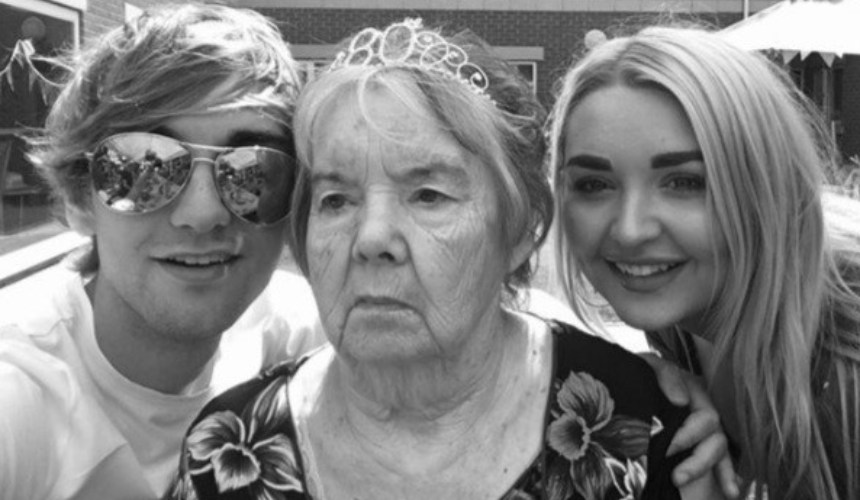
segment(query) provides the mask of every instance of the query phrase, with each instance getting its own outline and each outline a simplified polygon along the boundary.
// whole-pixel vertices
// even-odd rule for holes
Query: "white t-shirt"
[[[312,293],[303,277],[279,270],[262,294],[224,335],[218,352],[202,375],[182,395],[163,394],[132,382],[115,370],[97,347],[93,326],[92,310],[80,274],[59,269],[51,290],[0,305],[0,337],[0,497],[12,499],[138,499],[158,497],[164,492],[177,468],[181,441],[192,419],[208,400],[225,389],[254,376],[263,365],[295,357],[324,342]]]

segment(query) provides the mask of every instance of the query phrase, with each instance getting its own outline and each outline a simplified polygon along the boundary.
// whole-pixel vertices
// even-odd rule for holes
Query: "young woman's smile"
[[[698,142],[680,106],[668,95],[657,90],[615,85],[595,91],[578,104],[568,118],[565,131],[564,158],[560,173],[563,227],[574,255],[589,281],[612,305],[620,317],[634,327],[649,330],[680,324],[695,325],[709,305],[720,280],[717,270],[710,216],[706,204],[707,187],[704,164]]]

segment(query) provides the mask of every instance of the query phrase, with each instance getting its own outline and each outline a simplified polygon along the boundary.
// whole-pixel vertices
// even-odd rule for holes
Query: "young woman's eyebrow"
[[[588,154],[581,154],[570,157],[565,164],[565,168],[579,167],[590,170],[605,171],[611,171],[612,167],[610,161],[605,158]]]
[[[684,151],[670,152],[658,154],[652,157],[651,164],[652,168],[655,169],[673,167],[694,161],[703,161],[703,153],[699,150],[691,150],[689,151]]]

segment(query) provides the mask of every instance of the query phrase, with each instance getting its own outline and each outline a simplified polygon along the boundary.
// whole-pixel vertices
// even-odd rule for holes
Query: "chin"
[[[676,319],[663,315],[655,315],[653,311],[644,311],[626,312],[616,310],[616,313],[622,321],[631,327],[645,331],[655,331],[667,328],[677,323]]]

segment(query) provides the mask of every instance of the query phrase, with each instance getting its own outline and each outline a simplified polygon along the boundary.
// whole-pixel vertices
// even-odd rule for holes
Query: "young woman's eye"
[[[577,179],[571,179],[569,182],[569,187],[572,191],[583,194],[596,194],[611,188],[610,183],[603,179],[594,177],[584,177]]]
[[[673,190],[685,192],[698,192],[706,190],[706,182],[704,176],[698,175],[680,175],[670,178],[666,183],[666,187]]]

